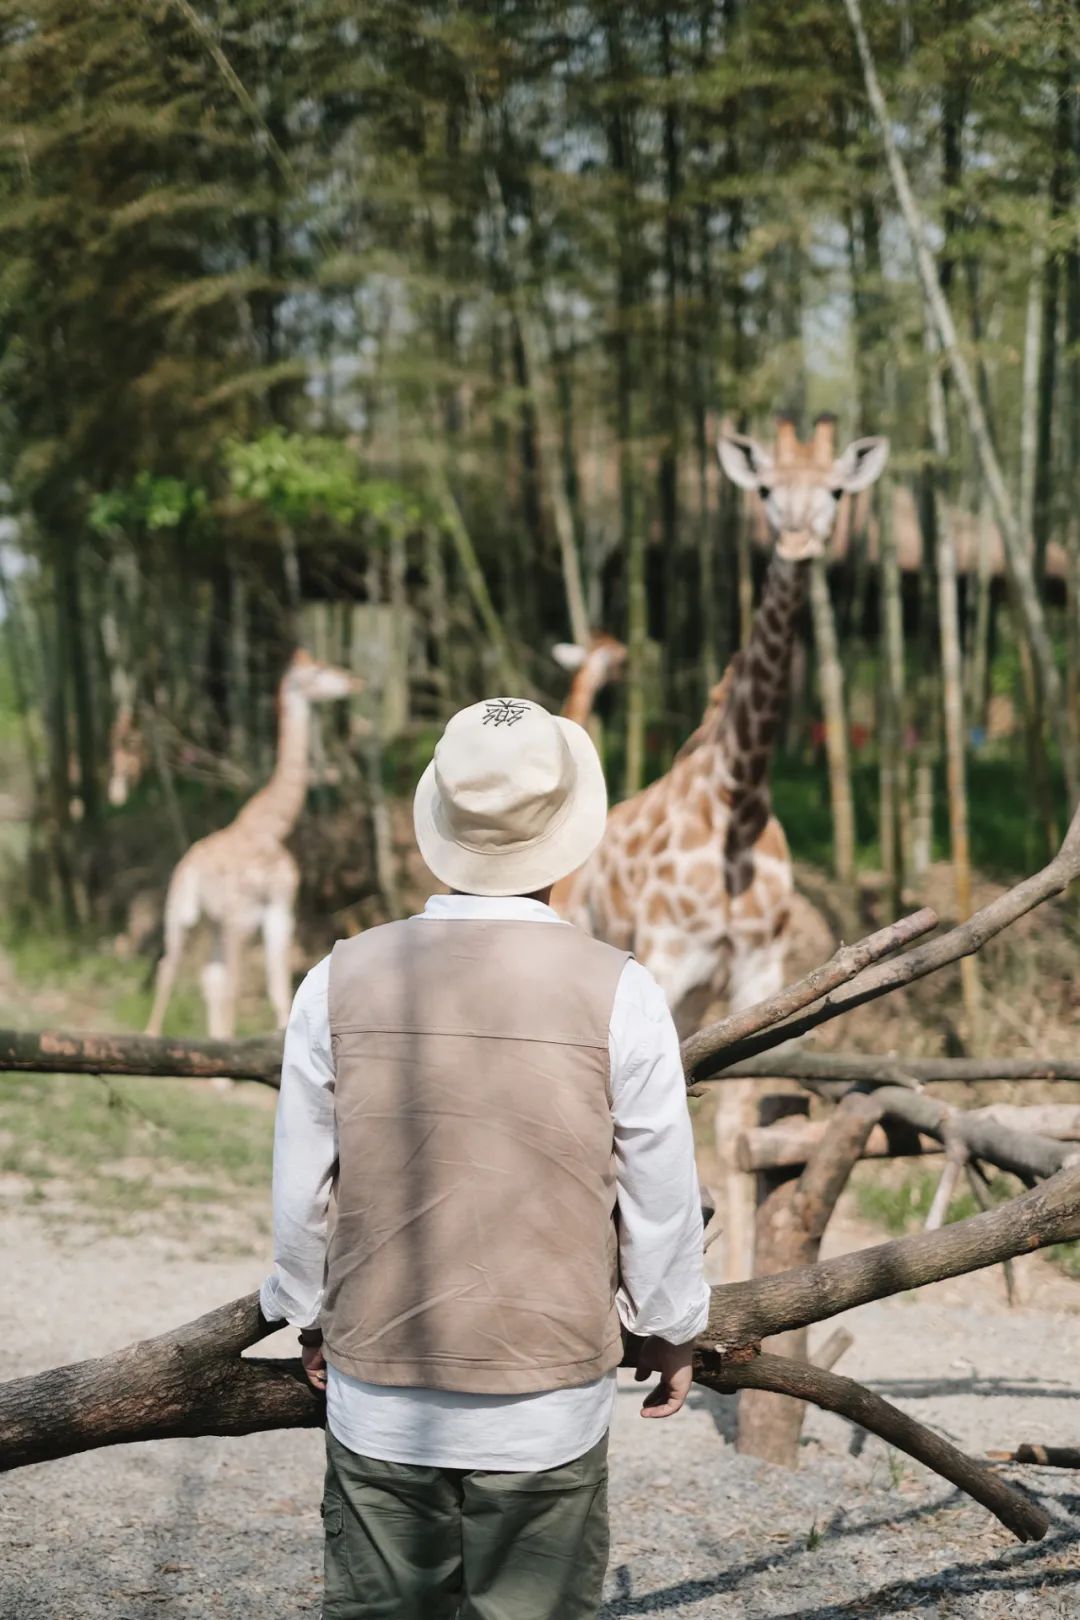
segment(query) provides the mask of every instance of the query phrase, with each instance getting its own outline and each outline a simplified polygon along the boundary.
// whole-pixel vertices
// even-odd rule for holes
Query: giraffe
[[[759,494],[774,542],[774,552],[747,646],[736,655],[711,697],[701,723],[677,754],[668,772],[636,796],[611,808],[604,839],[588,862],[553,891],[552,902],[562,914],[602,939],[634,952],[660,982],[682,1035],[696,1027],[710,1001],[725,996],[732,1011],[751,1005],[781,989],[793,880],[786,837],[770,809],[767,769],[787,690],[791,654],[809,561],[824,552],[843,493],[866,489],[882,471],[889,448],[884,438],[859,439],[836,457],[833,418],[821,417],[808,444],[801,444],[790,421],[781,420],[772,453],[743,435],[725,434],[717,444],[721,466],[732,481]]]
[[[218,1039],[233,1035],[241,953],[245,939],[261,928],[266,963],[267,989],[279,1029],[287,1022],[292,990],[290,959],[300,869],[284,843],[302,813],[309,776],[310,705],[345,698],[362,690],[363,682],[347,671],[317,661],[301,648],[295,652],[278,687],[279,732],[276,765],[270,780],[244,806],[229,825],[195,842],[179,861],[170,878],[165,905],[165,946],[158,966],[154,1003],[146,1033],[160,1035],[188,933],[203,916],[214,926],[214,950],[201,978],[210,1035]]]
[[[773,453],[743,435],[725,434],[717,445],[722,468],[735,483],[759,493],[774,541],[774,554],[748,642],[712,693],[701,724],[679,751],[667,773],[640,793],[612,808],[603,842],[584,867],[556,887],[553,903],[592,933],[634,951],[659,980],[682,1031],[692,1028],[708,1000],[724,995],[736,1011],[780,989],[791,874],[786,839],[770,811],[767,771],[787,685],[792,645],[810,559],[823,554],[843,493],[864,489],[881,473],[889,449],[884,438],[860,439],[835,456],[832,417],[820,417],[808,444],[801,444],[790,421],[780,421]]]
[[[571,719],[588,729],[597,695],[604,686],[621,677],[626,664],[627,648],[623,643],[604,631],[593,631],[587,646],[574,643],[558,643],[551,648],[553,659],[565,670],[574,674],[562,712],[563,717]]]

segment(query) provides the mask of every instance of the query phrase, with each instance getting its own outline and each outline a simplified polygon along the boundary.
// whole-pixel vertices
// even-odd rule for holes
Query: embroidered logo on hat
[[[523,701],[504,698],[485,700],[485,713],[482,721],[483,725],[493,724],[496,728],[503,725],[512,726],[519,721],[528,710],[529,705]]]

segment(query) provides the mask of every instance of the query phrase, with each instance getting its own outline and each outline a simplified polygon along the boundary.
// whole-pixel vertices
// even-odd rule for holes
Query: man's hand
[[[644,1381],[653,1373],[660,1373],[660,1381],[648,1395],[641,1409],[641,1415],[646,1418],[660,1418],[672,1416],[680,1410],[684,1404],[692,1383],[693,1344],[677,1346],[655,1336],[644,1340],[639,1353],[635,1381]]]
[[[326,1364],[322,1346],[315,1346],[302,1346],[301,1353],[302,1364],[309,1381],[316,1390],[325,1392],[327,1380]]]

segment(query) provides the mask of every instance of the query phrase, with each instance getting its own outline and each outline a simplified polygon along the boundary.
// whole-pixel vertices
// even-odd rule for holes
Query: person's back
[[[583,1620],[597,1612],[607,1553],[606,1447],[624,1328],[647,1337],[641,1365],[663,1374],[645,1414],[678,1411],[690,1381],[688,1345],[707,1316],[696,1178],[677,1040],[660,990],[638,964],[562,922],[545,902],[551,883],[582,861],[602,833],[606,801],[599,761],[584,731],[522,700],[491,700],[454,717],[416,793],[415,820],[419,847],[432,871],[457,892],[430,899],[422,915],[345,941],[304,980],[287,1033],[275,1149],[274,1198],[276,1270],[263,1286],[263,1313],[299,1325],[310,1378],[328,1391],[325,1618],[483,1616],[487,1620]]]

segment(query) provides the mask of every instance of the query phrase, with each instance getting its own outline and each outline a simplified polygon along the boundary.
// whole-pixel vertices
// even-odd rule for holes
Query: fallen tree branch
[[[256,1293],[221,1307],[170,1332],[95,1359],[63,1366],[0,1385],[0,1466],[5,1470],[115,1444],[148,1439],[200,1435],[240,1435],[272,1428],[317,1426],[323,1422],[323,1401],[313,1391],[298,1360],[242,1358],[241,1352],[278,1329],[261,1316]]]
[[[270,1428],[311,1427],[323,1422],[323,1404],[308,1383],[297,1360],[243,1358],[240,1353],[277,1329],[262,1318],[253,1293],[170,1332],[103,1357],[54,1369],[0,1385],[0,1469],[5,1470],[117,1443],[185,1435],[242,1434]],[[1080,1169],[1072,1168],[1009,1203],[933,1234],[920,1233],[871,1249],[774,1276],[713,1288],[709,1327],[701,1340],[701,1350],[728,1359],[751,1356],[762,1338],[836,1315],[856,1305],[1001,1261],[1005,1258],[1080,1236]]]
[[[705,1078],[709,1086],[727,1080],[758,1078],[822,1079],[867,1084],[891,1084],[911,1087],[931,1083],[949,1082],[970,1084],[985,1081],[1080,1081],[1080,1060],[1002,1057],[992,1058],[915,1058],[843,1052],[827,1053],[795,1050],[774,1052],[734,1063]]]
[[[878,1246],[773,1276],[727,1284],[713,1289],[708,1324],[701,1344],[726,1354],[776,1333],[827,1319],[869,1301],[999,1263],[1008,1258],[1080,1237],[1080,1167],[1072,1166],[1009,1202],[933,1233],[918,1232]]]
[[[924,908],[850,945],[841,946],[831,959],[768,999],[732,1014],[689,1037],[681,1046],[684,1068],[688,1076],[714,1055],[818,1001],[829,992],[851,981],[867,968],[897,949],[926,934],[938,925],[938,916],[931,908]]]
[[[733,1363],[705,1353],[695,1358],[694,1379],[721,1394],[750,1389],[785,1395],[840,1414],[921,1462],[980,1502],[1022,1541],[1041,1539],[1049,1527],[1049,1517],[1042,1508],[1011,1488],[991,1470],[953,1447],[950,1443],[857,1382],[805,1362],[763,1354],[747,1362]]]
[[[233,1041],[189,1040],[129,1033],[113,1034],[54,1031],[34,1032],[5,1029],[0,1030],[0,1071],[165,1077],[224,1078],[257,1081],[275,1088],[279,1085],[282,1042],[280,1035]]]
[[[701,1044],[691,1049],[693,1078],[698,1079],[804,1035],[821,1024],[943,968],[979,950],[987,942],[1047,899],[1063,892],[1080,873],[1080,808],[1075,812],[1059,852],[1046,866],[985,906],[957,927],[903,954],[868,967],[808,1011],[778,1023],[763,1010],[760,1030],[728,1044],[707,1038],[724,1023],[714,1026],[691,1039]]]

